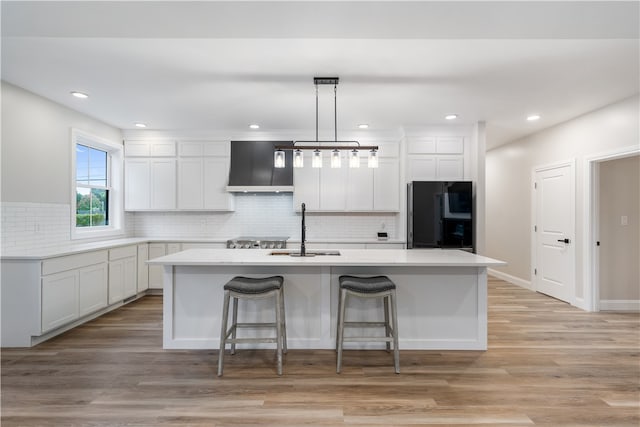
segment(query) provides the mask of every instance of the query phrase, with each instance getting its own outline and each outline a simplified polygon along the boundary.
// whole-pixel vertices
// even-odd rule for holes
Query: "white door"
[[[574,231],[575,227],[574,192],[574,168],[572,163],[541,169],[536,169],[535,174],[534,198],[535,202],[534,208],[535,218],[534,226],[535,244],[533,268],[534,287],[537,291],[570,303],[575,293],[574,287],[575,277],[575,252]]]

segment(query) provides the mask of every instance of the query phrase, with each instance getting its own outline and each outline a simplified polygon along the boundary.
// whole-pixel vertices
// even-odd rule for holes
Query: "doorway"
[[[575,293],[575,161],[569,161],[553,165],[534,168],[533,211],[532,267],[533,288],[537,291],[573,305]]]
[[[637,214],[633,213],[633,208],[637,209],[637,203],[626,199],[633,196],[638,197],[637,190],[638,183],[624,177],[612,178],[619,174],[626,163],[632,162],[640,157],[640,146],[632,146],[606,153],[599,154],[585,159],[585,183],[587,187],[585,205],[585,230],[586,234],[585,257],[585,284],[586,308],[593,311],[607,310],[640,311],[640,299],[637,288],[638,281],[634,275],[639,273],[632,268],[637,268],[637,261],[625,260],[631,251],[638,250],[636,238],[630,236],[637,233]],[[602,167],[605,172],[605,177],[600,176]],[[613,185],[619,188],[609,188]],[[626,245],[626,249],[621,248]]]

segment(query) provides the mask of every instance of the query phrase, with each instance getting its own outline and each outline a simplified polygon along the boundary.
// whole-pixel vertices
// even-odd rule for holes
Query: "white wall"
[[[117,143],[122,143],[122,134],[120,130],[80,113],[3,81],[1,86],[2,94],[2,140],[1,159],[2,175],[1,198],[2,202],[25,202],[71,204],[71,128],[76,128]]]
[[[509,265],[500,270],[523,283],[531,281],[531,214],[532,170],[537,166],[576,158],[576,233],[574,241],[576,245],[576,298],[584,298],[583,267],[583,203],[586,190],[583,183],[585,157],[607,151],[640,144],[639,119],[639,96],[629,98],[527,137],[488,151],[486,157],[486,255],[506,261]]]
[[[2,250],[42,248],[68,243],[71,239],[71,129],[76,128],[117,143],[122,143],[122,134],[120,130],[80,113],[3,81],[1,85],[2,101],[1,187],[2,221],[1,235]],[[126,228],[128,224],[125,218],[125,233],[131,235],[133,230]]]
[[[598,239],[601,243],[599,250],[600,262],[599,267],[600,301],[640,300],[640,154],[632,157],[601,162],[599,166],[599,235]],[[627,217],[627,225],[622,225],[622,216]]]

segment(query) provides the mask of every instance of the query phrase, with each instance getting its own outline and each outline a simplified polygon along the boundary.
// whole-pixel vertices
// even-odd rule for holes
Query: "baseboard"
[[[490,275],[496,277],[500,279],[516,285],[533,291],[531,281],[525,280],[515,276],[493,269],[489,268],[486,272]]]
[[[640,312],[640,300],[600,300],[599,305],[599,311],[625,311]]]

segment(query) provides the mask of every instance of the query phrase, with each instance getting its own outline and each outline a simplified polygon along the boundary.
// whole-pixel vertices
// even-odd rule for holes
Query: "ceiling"
[[[488,148],[495,147],[570,119],[639,92],[639,2],[504,2],[460,1],[447,2],[315,1],[281,2],[260,1],[208,2],[152,1],[2,2],[2,79],[122,129],[133,129],[136,122],[145,122],[150,130],[245,130],[253,122],[269,133],[300,130],[303,138],[312,137],[315,125],[314,76],[339,76],[337,112],[339,132],[351,132],[361,123],[370,124],[370,131],[406,130],[446,122],[444,115],[456,113],[458,125],[486,121]],[[319,89],[321,140],[333,136],[333,87],[323,86]],[[74,89],[91,95],[84,101],[69,95]],[[543,116],[538,122],[526,122],[526,116],[534,113]]]

